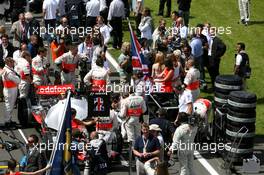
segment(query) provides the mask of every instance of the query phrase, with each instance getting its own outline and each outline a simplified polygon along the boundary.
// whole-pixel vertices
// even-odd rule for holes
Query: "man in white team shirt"
[[[23,51],[20,58],[18,59],[17,60],[17,65],[15,67],[15,71],[20,75],[21,81],[18,87],[20,96],[18,97],[23,98],[27,98],[29,93],[30,84],[32,80],[30,76],[31,72],[30,66],[31,62],[31,56],[29,52],[27,51]]]
[[[102,58],[100,57],[98,57],[96,61],[96,66],[91,69],[84,78],[84,83],[91,86],[93,88],[90,90],[98,92],[105,92],[107,83],[108,83],[109,79],[108,71],[102,66],[104,66],[104,62]]]
[[[192,95],[192,102],[193,102],[199,97],[200,93],[200,80],[199,82],[200,77],[200,73],[198,69],[194,67],[195,63],[194,59],[189,59],[187,62],[186,68],[188,69],[187,73],[184,79],[184,81],[185,89],[190,91]]]

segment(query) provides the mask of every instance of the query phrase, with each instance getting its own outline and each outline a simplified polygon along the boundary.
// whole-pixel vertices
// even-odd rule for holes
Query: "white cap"
[[[149,127],[150,132],[151,130],[156,131],[162,131],[160,127],[156,124],[151,124]]]

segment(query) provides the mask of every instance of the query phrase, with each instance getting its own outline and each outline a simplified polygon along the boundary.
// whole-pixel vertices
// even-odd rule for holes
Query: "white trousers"
[[[241,20],[245,20],[247,23],[250,19],[250,5],[249,0],[238,0],[240,14],[240,18]]]
[[[33,75],[33,81],[34,85],[39,86],[43,85],[47,85],[48,83],[47,77],[45,75],[44,77],[37,75]]]
[[[132,141],[134,145],[134,143],[135,141],[138,136],[140,136],[141,132],[141,125],[139,121],[139,117],[132,117],[132,115],[126,123],[125,122],[125,127],[127,134],[128,141]]]
[[[5,102],[5,122],[9,122],[11,120],[12,116],[12,114],[14,107],[17,97],[17,89],[16,87],[14,88],[4,88],[3,91]]]
[[[193,156],[193,151],[183,150],[179,150],[178,153],[178,157],[180,165],[180,175],[194,175],[196,174],[193,166],[194,157]]]

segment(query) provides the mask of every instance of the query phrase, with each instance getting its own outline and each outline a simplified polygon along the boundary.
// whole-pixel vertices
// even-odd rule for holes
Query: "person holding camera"
[[[193,146],[195,137],[197,133],[198,127],[196,126],[197,122],[197,118],[194,116],[190,115],[186,113],[180,113],[178,117],[178,121],[180,125],[176,130],[173,137],[173,141],[168,153],[168,155],[170,155],[175,152],[177,151],[177,154],[180,165],[180,175],[194,175],[196,174],[193,166],[194,157],[193,156],[194,150]]]

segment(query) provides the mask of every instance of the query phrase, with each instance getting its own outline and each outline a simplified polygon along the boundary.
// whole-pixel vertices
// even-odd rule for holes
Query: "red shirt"
[[[164,90],[165,88],[165,92],[170,92],[168,93],[173,92],[172,83],[172,81],[170,80],[168,81],[166,81],[162,83],[163,85]],[[169,74],[170,70],[167,68],[165,68],[164,73],[164,77],[165,77]]]

